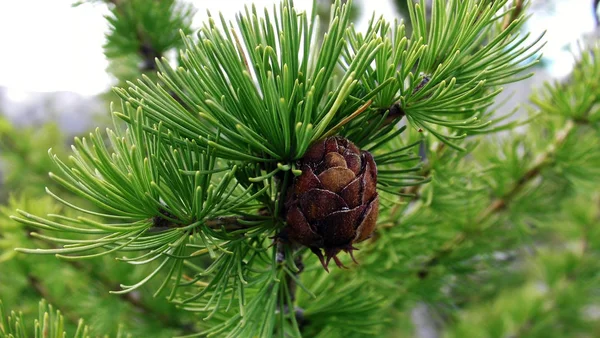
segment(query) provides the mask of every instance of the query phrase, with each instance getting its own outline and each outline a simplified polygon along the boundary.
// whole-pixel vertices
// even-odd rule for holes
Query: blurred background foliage
[[[451,151],[432,138],[424,140],[420,155],[426,161],[421,174],[432,177],[432,183],[407,189],[403,203],[386,217],[378,231],[385,234],[361,255],[363,268],[332,272],[328,281],[316,283],[316,300],[301,292],[297,301],[306,310],[305,336],[340,337],[373,335],[395,337],[595,337],[600,331],[600,96],[600,49],[583,47],[574,70],[566,79],[544,85],[539,79],[530,102],[524,102],[519,119],[534,116],[531,122],[515,130],[466,140],[467,153]],[[0,158],[2,165],[0,200],[0,294],[5,310],[1,315],[8,318],[10,310],[19,311],[29,336],[34,335],[34,320],[45,311],[55,311],[39,304],[41,298],[54,305],[64,317],[64,329],[72,336],[83,317],[89,336],[169,337],[195,333],[207,325],[199,316],[151,295],[157,281],[131,293],[116,295],[108,293],[123,284],[134,283],[154,268],[152,264],[134,268],[125,264],[115,264],[118,254],[80,261],[63,261],[50,256],[16,254],[14,247],[48,247],[54,244],[30,235],[30,229],[9,219],[17,208],[37,214],[75,214],[44,193],[45,185],[58,194],[76,198],[51,182],[46,174],[53,169],[47,150],[66,156],[72,138],[54,122],[19,127],[5,117],[0,119]],[[176,1],[114,0],[93,2],[109,7],[105,52],[110,61],[108,71],[121,81],[133,80],[143,75],[154,76],[154,57],[168,56],[177,64],[176,50],[182,47],[179,29],[190,34],[196,8]],[[366,311],[334,306],[373,291],[339,288],[345,281],[362,278],[374,280],[381,285],[380,292],[369,293],[370,302],[360,304],[371,316],[356,317]],[[398,15],[405,16],[404,0],[396,0]],[[7,321],[0,321],[0,338],[8,334]],[[322,16],[328,17],[328,2],[321,1]],[[114,93],[101,95],[103,102],[115,100]],[[421,136],[413,130],[406,138],[418,140]],[[583,45],[598,45],[593,36]],[[312,273],[308,268],[302,278],[309,281]],[[359,1],[355,15],[362,15]],[[333,316],[340,322],[323,321]],[[533,11],[543,8],[534,2]],[[339,329],[346,326],[350,332]]]

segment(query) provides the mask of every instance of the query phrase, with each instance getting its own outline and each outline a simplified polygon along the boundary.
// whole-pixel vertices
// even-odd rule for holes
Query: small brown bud
[[[376,189],[377,179],[377,167],[370,152],[361,151],[349,140],[339,137],[330,137],[311,146],[299,162],[299,167],[302,171],[301,175],[295,178],[287,197],[286,208],[286,220],[288,225],[285,232],[289,240],[306,246],[318,256],[326,271],[332,257],[339,267],[344,267],[336,255],[342,250],[348,252],[354,261],[353,250],[357,250],[353,245],[370,237],[374,230],[377,221],[379,201]]]

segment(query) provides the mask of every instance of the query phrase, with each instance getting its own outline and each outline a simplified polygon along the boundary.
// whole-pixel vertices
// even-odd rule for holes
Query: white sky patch
[[[107,26],[103,16],[106,12],[106,6],[82,6],[75,8],[71,7],[73,0],[25,0],[23,1],[0,1],[0,44],[3,48],[0,58],[0,86],[5,86],[14,91],[72,91],[87,95],[93,95],[106,90],[110,77],[105,70],[108,64],[103,54],[104,34]]]
[[[545,30],[546,33],[543,39],[547,42],[542,51],[545,60],[549,62],[548,66],[548,70],[552,76],[560,78],[568,75],[571,71],[575,61],[574,55],[577,55],[577,42],[581,39],[582,35],[590,33],[594,31],[595,27],[592,11],[592,1],[588,0],[560,0],[555,2],[554,6],[545,11],[538,7],[534,7],[535,10],[533,14],[527,23],[527,29],[531,32],[531,36],[536,37]],[[533,0],[534,6],[540,1]]]
[[[86,95],[93,95],[106,91],[112,83],[111,76],[105,72],[108,63],[103,54],[104,35],[107,30],[107,24],[103,17],[107,12],[105,5],[84,5],[74,8],[70,6],[75,0],[21,0],[19,1],[0,1],[0,44],[2,48],[0,55],[0,85],[9,89],[8,95],[19,98],[23,92],[71,91]],[[563,76],[570,72],[573,61],[572,55],[565,47],[574,42],[582,33],[591,32],[594,28],[590,0],[568,0],[558,2],[553,13],[539,13],[533,16],[528,26],[534,36],[544,30],[548,30],[545,39],[548,43],[543,51],[546,59],[550,61],[550,70],[554,76]],[[243,5],[252,2],[240,0],[225,0],[215,1],[198,0],[191,1],[198,10],[198,15],[194,22],[194,28],[199,28],[206,17],[206,8],[215,15],[221,10],[227,20],[234,21],[236,12],[243,10]],[[392,20],[397,16],[396,11],[389,1],[379,1],[363,0],[360,4],[363,15],[357,25],[358,30],[364,29],[373,11],[383,15],[387,19]],[[279,0],[255,0],[254,2],[261,13],[264,6],[271,8]],[[295,4],[301,10],[309,10],[313,0],[296,0]]]

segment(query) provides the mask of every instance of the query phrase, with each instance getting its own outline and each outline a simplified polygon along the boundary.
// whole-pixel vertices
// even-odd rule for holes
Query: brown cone
[[[344,267],[336,255],[341,251],[348,252],[354,261],[353,250],[357,249],[352,245],[369,238],[375,229],[378,212],[379,201],[376,189],[377,179],[377,168],[371,154],[360,150],[349,140],[339,137],[330,137],[311,146],[298,164],[303,173],[295,179],[286,203],[287,238],[292,241],[308,247],[318,256],[324,268],[328,271],[328,263],[332,258],[339,267]]]

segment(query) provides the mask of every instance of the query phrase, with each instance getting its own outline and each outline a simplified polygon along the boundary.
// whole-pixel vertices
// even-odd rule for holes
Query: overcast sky
[[[0,45],[2,49],[0,56],[0,86],[8,87],[10,96],[17,100],[20,93],[34,91],[72,91],[85,95],[94,95],[104,91],[111,86],[111,78],[105,71],[107,62],[103,55],[102,47],[107,26],[103,16],[107,11],[105,6],[100,4],[71,7],[72,0],[22,0],[16,1],[0,0]],[[548,43],[544,50],[544,54],[551,62],[551,71],[558,76],[565,75],[569,72],[572,58],[564,46],[575,41],[581,33],[592,31],[594,27],[590,9],[591,0],[569,0],[560,2],[555,8],[556,13],[560,13],[560,19],[549,17],[544,13],[536,14],[529,24],[538,33],[545,29],[549,30],[546,36]],[[222,11],[226,18],[233,19],[236,12],[240,10],[247,1],[235,0],[207,1],[192,1],[197,8],[207,8],[214,12]],[[363,13],[371,13],[375,11],[391,19],[396,15],[389,1],[377,0],[361,1]],[[306,10],[310,7],[312,0],[295,0],[296,6]],[[254,0],[258,7],[270,6],[278,0]],[[205,10],[200,9],[194,25],[196,29],[205,17]],[[364,21],[359,21],[358,26],[364,25]]]

